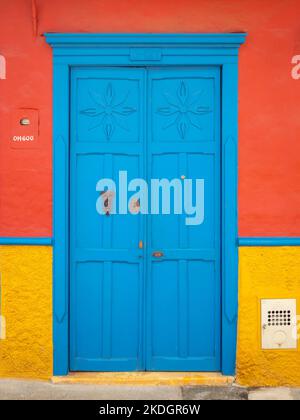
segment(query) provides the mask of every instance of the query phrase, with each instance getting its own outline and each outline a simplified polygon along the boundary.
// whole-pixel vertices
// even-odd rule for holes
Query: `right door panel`
[[[220,242],[221,217],[220,204],[220,77],[218,68],[181,68],[172,70],[166,69],[154,69],[149,71],[148,88],[149,109],[148,114],[148,182],[154,179],[178,180],[170,187],[170,209],[180,205],[192,214],[161,214],[167,207],[162,208],[162,196],[156,197],[155,207],[159,214],[151,215],[148,222],[148,237],[149,249],[147,287],[147,370],[207,371],[220,370],[220,319],[221,315]],[[196,178],[199,187],[196,194]],[[177,188],[177,195],[173,194]]]

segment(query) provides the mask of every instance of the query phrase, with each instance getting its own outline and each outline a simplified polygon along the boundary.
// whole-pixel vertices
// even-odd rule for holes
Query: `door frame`
[[[238,296],[237,187],[238,89],[238,49],[245,41],[246,33],[214,34],[99,34],[45,33],[46,41],[53,49],[53,224],[53,375],[67,375],[69,371],[69,157],[69,118],[62,118],[70,115],[70,77],[72,67],[85,66],[152,66],[218,66],[221,70],[221,198],[222,225],[221,234],[221,288],[222,292],[221,349],[221,370],[224,375],[235,375]]]

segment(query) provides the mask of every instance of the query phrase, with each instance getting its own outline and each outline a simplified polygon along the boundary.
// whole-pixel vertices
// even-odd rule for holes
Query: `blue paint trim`
[[[238,237],[238,246],[296,246],[300,246],[300,237]],[[41,245],[48,246],[53,245],[53,239],[50,237],[0,237],[0,245]]]
[[[115,34],[89,33],[45,33],[44,35],[48,44],[55,48],[65,46],[68,48],[82,45],[86,48],[92,45],[98,45],[103,46],[108,44],[114,46],[119,45],[123,45],[127,46],[131,44],[136,45],[147,45],[147,46],[155,44],[160,46],[169,45],[176,45],[184,46],[188,44],[192,45],[197,44],[208,46],[219,46],[224,49],[224,48],[233,46],[238,47],[245,42],[246,33],[227,33],[221,34],[217,33],[189,34],[137,34],[119,33]]]
[[[222,255],[221,259],[222,275],[222,357],[221,361],[223,374],[228,375],[235,375],[236,357],[237,322],[238,300],[238,263],[237,234],[237,171],[238,165],[237,160],[238,108],[238,67],[236,63],[227,63],[222,66],[222,102],[221,106],[222,114],[222,223]]]
[[[53,131],[54,135],[53,158],[53,194],[54,198],[53,211],[54,236],[55,240],[53,255],[53,339],[54,343],[53,366],[53,371],[54,375],[67,375],[69,371],[69,117],[63,118],[61,112],[64,112],[66,116],[70,116],[69,103],[70,93],[69,89],[70,77],[70,67],[66,64],[56,64],[55,62],[53,72]]]
[[[134,66],[215,65],[220,67],[222,76],[222,183],[223,191],[222,196],[223,222],[222,233],[222,373],[230,375],[235,373],[238,289],[237,214],[237,138],[238,48],[245,40],[246,34],[132,34],[56,34],[46,33],[46,41],[53,47],[54,79],[53,83],[54,147],[54,176],[53,180],[54,196],[54,205],[53,209],[55,246],[54,247],[53,293],[54,316],[53,321],[54,345],[54,375],[66,375],[69,371],[69,310],[68,306],[69,286],[69,119],[63,116],[69,116],[70,70],[72,66]]]
[[[70,66],[85,65],[137,66],[150,65],[154,66],[161,65],[221,65],[225,63],[237,63],[238,50],[240,45],[245,41],[246,34],[242,33],[230,34],[137,34],[60,34],[45,33],[46,40],[53,48],[54,64],[63,63]]]
[[[53,241],[51,237],[0,237],[0,245],[43,245],[47,246],[52,245]]]
[[[241,246],[300,246],[300,237],[240,237],[238,240],[238,245]]]

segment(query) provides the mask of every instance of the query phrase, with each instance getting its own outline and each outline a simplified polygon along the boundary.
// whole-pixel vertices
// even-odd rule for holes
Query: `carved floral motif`
[[[129,91],[120,101],[116,96],[114,89],[111,83],[108,83],[105,90],[104,94],[100,94],[94,91],[88,91],[96,107],[87,108],[80,111],[83,114],[96,120],[89,126],[89,131],[101,126],[105,136],[108,141],[112,136],[116,128],[119,127],[124,130],[129,131],[129,129],[124,120],[127,117],[136,112],[135,108],[126,105],[129,94]]]
[[[190,95],[188,87],[184,81],[181,81],[179,87],[178,86],[176,97],[168,92],[163,93],[164,96],[168,105],[157,109],[157,113],[165,117],[169,117],[169,120],[167,124],[162,127],[166,129],[174,125],[176,125],[178,133],[182,139],[185,139],[187,134],[188,129],[192,126],[200,130],[202,129],[201,125],[201,116],[212,112],[208,106],[203,106],[199,104],[203,91],[198,91]]]

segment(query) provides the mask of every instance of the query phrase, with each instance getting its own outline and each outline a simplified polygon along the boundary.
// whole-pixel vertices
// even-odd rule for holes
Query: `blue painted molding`
[[[0,237],[0,245],[48,245],[46,246],[52,245],[53,241],[51,237]]]
[[[222,206],[224,210],[222,220],[222,277],[222,373],[230,376],[235,373],[238,289],[237,208],[237,152],[238,132],[237,128],[238,118],[238,52],[240,45],[245,42],[246,33],[212,34],[131,34],[45,33],[46,42],[53,47],[53,136],[54,142],[53,179],[54,201],[53,213],[54,225],[53,308],[54,375],[67,375],[69,370],[69,230],[69,148],[70,79],[73,69],[79,66],[169,66],[217,66],[221,69],[222,98],[221,102],[222,122],[221,136],[222,140]]]
[[[237,241],[238,246],[295,246],[300,246],[300,237],[239,237]],[[0,245],[44,245],[46,246],[53,245],[53,239],[50,237],[0,237]]]
[[[53,48],[54,65],[65,64],[69,66],[84,65],[115,65],[119,66],[150,65],[221,65],[225,63],[237,63],[238,52],[240,45],[245,43],[246,33],[210,34],[123,34],[55,33],[45,33],[46,42]]]
[[[300,246],[300,237],[240,237],[238,240],[238,245],[241,246]]]
[[[190,44],[198,44],[210,46],[219,46],[223,48],[230,47],[238,47],[245,42],[246,33],[226,33],[222,34],[216,33],[205,33],[195,34],[191,33],[181,34],[158,34],[138,34],[118,33],[114,34],[88,33],[45,33],[46,40],[52,47],[67,46],[67,47],[83,45],[86,47],[105,44],[119,45],[123,45],[127,46],[131,44],[138,45],[154,45],[156,44],[163,47],[166,44],[171,44],[183,46]]]

